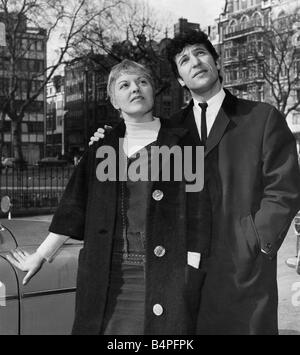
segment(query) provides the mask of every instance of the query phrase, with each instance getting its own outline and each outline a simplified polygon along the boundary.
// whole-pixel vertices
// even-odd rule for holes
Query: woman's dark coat
[[[205,190],[199,193],[185,193],[185,181],[156,181],[152,183],[148,204],[146,231],[146,273],[145,334],[188,334],[193,332],[193,323],[199,303],[200,288],[203,274],[201,270],[187,266],[187,251],[201,251],[207,254],[209,250],[210,206]],[[100,334],[106,301],[112,248],[112,241],[116,224],[118,183],[113,181],[99,182],[96,177],[96,169],[101,159],[96,158],[97,149],[102,145],[113,146],[118,153],[119,138],[124,136],[125,126],[123,122],[106,135],[105,139],[91,147],[84,155],[70,181],[49,230],[52,232],[69,236],[75,239],[84,240],[84,248],[80,251],[77,285],[76,310],[73,334]],[[192,140],[185,128],[173,128],[170,122],[161,120],[162,125],[157,140],[157,146],[184,145]],[[153,307],[156,303],[162,305],[164,312],[160,317],[153,314]],[[154,248],[162,245],[167,252],[160,258],[155,255]],[[159,202],[151,196],[154,190],[163,191],[163,197]]]

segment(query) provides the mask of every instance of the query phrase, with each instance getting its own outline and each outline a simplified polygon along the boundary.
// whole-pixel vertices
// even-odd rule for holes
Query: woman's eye
[[[139,81],[141,82],[139,83],[146,85],[148,84],[148,81],[144,79],[143,79]]]
[[[122,89],[128,87],[128,84],[126,83],[122,84],[121,84],[119,88]]]

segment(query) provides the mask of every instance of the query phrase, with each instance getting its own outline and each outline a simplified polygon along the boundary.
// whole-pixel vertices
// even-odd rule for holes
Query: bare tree
[[[151,68],[156,80],[157,86],[157,95],[170,85],[162,76],[158,69],[161,63],[166,60],[160,51],[159,43],[161,39],[165,38],[171,30],[171,24],[175,22],[174,17],[169,14],[161,14],[146,2],[142,0],[130,0],[114,8],[104,21],[98,23],[94,22],[92,26],[82,31],[78,37],[78,44],[74,49],[74,56],[82,56],[88,54],[91,50],[96,53],[109,55],[115,62],[119,62],[126,58],[142,63]]]
[[[272,103],[276,105],[277,108],[286,118],[289,113],[299,108],[300,106],[300,101],[297,99],[293,99],[293,95],[299,87],[300,82],[299,75],[300,61],[299,44],[297,38],[300,34],[295,31],[293,24],[297,21],[294,15],[271,22],[270,26],[265,33],[264,38],[264,59],[262,62],[262,68],[263,76],[268,85],[270,91]]]
[[[6,78],[1,78],[0,95],[0,110],[3,122],[6,115],[10,118],[12,123],[13,143],[15,157],[24,162],[21,138],[21,125],[25,115],[32,107],[40,96],[44,94],[46,86],[61,65],[65,63],[71,51],[78,43],[78,35],[86,29],[94,27],[98,23],[110,16],[111,11],[123,1],[120,0],[0,0],[0,21],[5,24],[7,45],[4,50],[5,66]],[[30,49],[39,38],[33,36],[26,41],[23,40],[29,35],[24,33],[28,27],[37,30],[39,34],[49,41],[54,37],[59,48],[51,65],[46,64],[40,67],[24,70],[24,59],[28,58]],[[1,137],[1,147],[3,142],[3,137]]]

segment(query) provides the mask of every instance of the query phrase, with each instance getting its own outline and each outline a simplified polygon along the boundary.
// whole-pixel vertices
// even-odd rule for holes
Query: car
[[[74,317],[76,284],[79,251],[83,243],[70,239],[60,248],[52,262],[44,264],[42,268],[30,281],[27,285],[23,286],[22,281],[26,274],[14,267],[6,258],[9,251],[18,248],[30,253],[34,252],[47,235],[50,222],[15,219],[7,220],[1,219],[0,224],[0,335],[61,335],[70,334]]]
[[[8,157],[6,158],[2,158],[1,162],[2,168],[11,168],[16,165],[16,163],[17,159],[12,157]]]
[[[49,167],[54,166],[52,167],[61,166],[66,166],[68,163],[68,161],[63,159],[58,159],[54,157],[45,157],[37,162],[37,165],[41,167]]]
[[[6,158],[2,158],[1,161],[1,166],[2,170],[4,168],[6,169],[15,167],[19,167],[26,168],[28,163],[26,161],[22,161],[22,163],[19,159],[12,157],[8,157]]]

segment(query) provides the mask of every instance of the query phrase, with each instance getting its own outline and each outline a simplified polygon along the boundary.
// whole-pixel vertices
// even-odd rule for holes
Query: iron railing
[[[47,210],[47,212],[52,212],[56,209],[71,175],[74,169],[74,166],[54,167],[49,167],[29,166],[25,169],[15,168],[16,167],[10,168],[2,169],[0,176],[0,198],[6,195],[10,197],[12,205],[11,213],[24,213],[29,212],[32,210],[39,212],[39,210]]]

